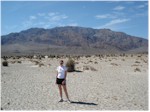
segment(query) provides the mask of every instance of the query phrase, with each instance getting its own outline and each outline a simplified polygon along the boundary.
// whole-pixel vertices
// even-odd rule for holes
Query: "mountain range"
[[[129,35],[125,33],[113,31],[109,29],[97,29],[81,27],[66,26],[64,27],[57,27],[49,29],[39,28],[32,28],[22,31],[18,33],[9,33],[11,34],[1,36],[1,41],[2,55],[9,55],[30,54],[94,54],[113,53],[120,53],[124,52],[129,53],[135,53],[148,52],[148,40],[143,38],[138,37]]]

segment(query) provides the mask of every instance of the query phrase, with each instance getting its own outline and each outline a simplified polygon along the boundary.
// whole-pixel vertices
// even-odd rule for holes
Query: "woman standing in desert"
[[[63,64],[64,63],[63,60],[60,60],[60,64],[57,68],[56,82],[57,86],[58,85],[60,96],[61,98],[59,102],[63,102],[64,101],[62,97],[62,87],[63,87],[65,94],[67,98],[67,102],[70,103],[71,103],[69,99],[69,98],[66,85],[67,69]]]

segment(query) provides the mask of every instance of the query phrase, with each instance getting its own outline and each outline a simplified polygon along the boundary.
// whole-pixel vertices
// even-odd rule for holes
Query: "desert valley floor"
[[[68,58],[63,57],[61,58],[53,58],[31,59],[22,57],[18,59],[12,58],[7,59],[8,63],[8,67],[2,66],[1,69],[1,110],[148,110],[148,58],[147,54],[141,54],[131,55],[129,54],[124,56],[94,56],[85,57],[85,56],[78,58],[79,59],[74,58],[76,71],[74,72],[69,72],[67,75],[67,85],[70,98],[72,102],[71,104],[66,102],[58,103],[60,99],[57,85],[55,84],[56,72],[56,68],[59,64],[59,60],[63,59],[66,64]],[[64,91],[63,93],[63,98],[65,99]],[[3,62],[3,58],[1,61]]]

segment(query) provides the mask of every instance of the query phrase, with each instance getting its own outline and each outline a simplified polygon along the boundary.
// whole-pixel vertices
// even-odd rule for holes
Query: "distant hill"
[[[37,53],[54,54],[94,54],[109,53],[113,53],[128,52],[128,51],[137,53],[138,52],[148,52],[148,40],[142,38],[129,35],[122,32],[116,32],[109,29],[94,29],[90,28],[78,27],[67,26],[65,27],[57,27],[50,29],[37,28],[33,28],[19,32],[20,33],[9,33],[11,34],[1,36],[2,54],[2,55],[21,54],[33,54]]]

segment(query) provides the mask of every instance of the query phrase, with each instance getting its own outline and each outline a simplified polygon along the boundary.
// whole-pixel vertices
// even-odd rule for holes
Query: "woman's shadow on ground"
[[[99,104],[91,103],[84,102],[78,101],[79,102],[75,101],[71,101],[72,104],[77,104],[90,105],[94,105],[95,106]]]

